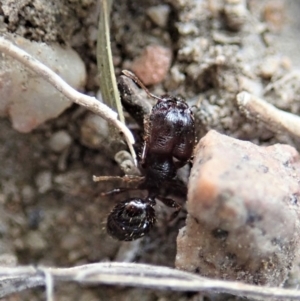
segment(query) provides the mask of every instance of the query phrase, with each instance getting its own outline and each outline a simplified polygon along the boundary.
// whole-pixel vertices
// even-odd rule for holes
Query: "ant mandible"
[[[135,190],[146,190],[148,193],[146,198],[141,198],[135,197],[122,201],[115,206],[107,218],[107,232],[113,237],[119,240],[126,241],[134,240],[142,237],[150,231],[156,220],[154,207],[157,198],[167,206],[176,209],[172,216],[176,216],[181,208],[173,199],[167,198],[160,196],[161,187],[170,182],[176,177],[177,170],[185,165],[190,159],[192,155],[195,143],[195,129],[193,113],[182,97],[176,96],[164,95],[160,97],[152,94],[136,76],[131,71],[123,70],[122,73],[129,78],[144,90],[148,96],[158,101],[153,107],[149,116],[144,119],[144,144],[139,166],[144,177]],[[109,195],[131,190],[130,188],[118,188],[101,195]]]

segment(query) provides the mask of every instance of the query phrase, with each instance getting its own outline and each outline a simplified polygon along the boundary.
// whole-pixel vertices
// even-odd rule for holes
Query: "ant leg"
[[[139,187],[140,187],[140,183],[144,181],[144,177],[138,176],[126,176],[126,175],[122,177],[116,176],[93,176],[94,183],[95,182],[100,182],[116,180],[123,182],[124,185],[124,182],[130,183],[134,183],[135,182],[137,187],[133,188],[134,187],[126,187],[116,188],[110,191],[101,193],[101,196],[105,196],[118,194],[124,192],[134,190],[140,190]]]
[[[122,70],[122,73],[129,78],[134,82],[141,88],[145,91],[148,96],[157,100],[161,100],[161,97],[159,97],[151,93],[145,86],[141,81],[135,74],[130,71],[126,70]]]
[[[170,218],[170,221],[174,220],[178,215],[182,207],[175,201],[172,199],[168,198],[158,197],[159,200],[167,206],[175,209],[175,210],[172,214]]]
[[[117,180],[122,180],[122,177],[116,176],[97,176],[93,175],[93,181],[96,182],[108,181]]]
[[[101,196],[105,196],[114,195],[129,191],[136,190],[141,190],[138,188],[116,188],[110,191],[101,193]]]
[[[117,176],[95,176],[94,174],[93,179],[93,181],[96,182],[115,181],[118,180],[118,181],[127,182],[138,182],[143,181],[144,178],[141,176],[127,175],[121,176],[123,177]]]
[[[141,158],[141,166],[144,166],[145,162],[146,155],[147,149],[147,144],[145,141],[143,148]]]

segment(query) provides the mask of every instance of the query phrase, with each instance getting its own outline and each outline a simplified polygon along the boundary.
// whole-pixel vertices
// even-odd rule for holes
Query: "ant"
[[[189,162],[192,155],[195,143],[195,129],[193,113],[183,98],[178,96],[164,95],[160,97],[152,94],[138,78],[131,71],[123,70],[123,75],[130,79],[141,88],[145,91],[147,95],[157,101],[148,116],[144,118],[144,143],[139,166],[143,175],[139,184],[136,188],[118,188],[101,195],[107,195],[119,193],[131,190],[146,190],[149,194],[144,198],[135,197],[122,201],[115,206],[107,218],[107,232],[113,237],[119,240],[126,241],[131,241],[142,237],[149,232],[154,225],[156,220],[154,207],[157,198],[167,206],[175,209],[172,217],[176,216],[182,207],[173,200],[173,199],[162,197],[160,193],[162,187],[171,182],[176,176],[177,170]],[[122,94],[121,90],[121,98],[129,96]]]

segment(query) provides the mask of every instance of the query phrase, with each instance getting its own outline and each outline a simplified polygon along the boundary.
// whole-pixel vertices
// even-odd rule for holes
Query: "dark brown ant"
[[[172,199],[161,196],[161,188],[174,180],[178,169],[186,164],[190,159],[193,152],[195,141],[195,130],[193,114],[188,105],[181,97],[165,95],[160,97],[153,95],[135,75],[129,71],[124,70],[123,74],[134,82],[144,90],[149,96],[157,101],[151,111],[149,116],[144,119],[144,144],[140,162],[139,163],[142,174],[144,175],[135,190],[146,190],[148,193],[146,198],[131,198],[118,203],[112,210],[107,219],[107,232],[113,237],[119,240],[128,241],[134,240],[142,237],[150,231],[156,220],[154,207],[157,198],[167,206],[175,209],[174,218],[182,207]],[[126,188],[118,188],[101,195],[107,195],[119,193],[134,189]],[[128,97],[128,95],[123,96],[121,90],[121,97]]]

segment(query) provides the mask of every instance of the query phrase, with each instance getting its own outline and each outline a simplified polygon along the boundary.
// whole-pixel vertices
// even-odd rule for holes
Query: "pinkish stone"
[[[255,284],[274,285],[283,285],[291,268],[300,243],[299,211],[300,181],[299,162],[300,157],[295,149],[287,145],[278,144],[266,147],[261,147],[249,142],[237,140],[211,130],[198,144],[195,151],[195,157],[190,179],[187,205],[188,215],[185,227],[180,230],[177,241],[177,251],[176,264],[178,268],[198,273],[204,276],[220,279],[238,280]]]
[[[172,54],[170,49],[157,45],[151,45],[146,47],[140,56],[133,61],[131,68],[134,73],[140,78],[145,85],[152,85],[157,84],[161,82],[165,79],[166,75],[169,70],[171,64]]]

